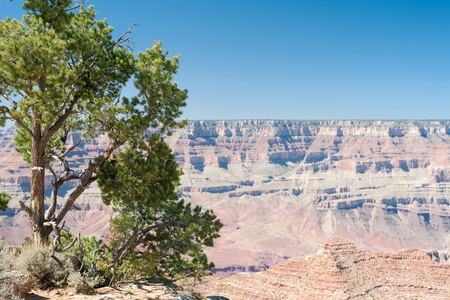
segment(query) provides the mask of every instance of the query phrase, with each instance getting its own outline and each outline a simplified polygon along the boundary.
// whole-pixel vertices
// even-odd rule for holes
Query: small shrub
[[[22,244],[22,248],[32,247],[34,244],[33,238],[31,237],[25,237],[23,242]]]
[[[0,300],[4,299],[9,300],[16,300],[20,299],[20,294],[14,290],[14,284],[5,278],[5,274],[16,269],[17,269],[17,254],[11,249],[4,247],[4,239],[0,237]]]
[[[24,295],[30,291],[33,283],[30,277],[23,274],[15,270],[6,272],[0,275],[0,290],[2,291],[0,295],[7,295],[10,297],[17,295]]]
[[[6,248],[0,247],[0,274],[14,270],[17,270],[18,266],[17,262],[17,258],[18,254],[12,249],[8,249]]]
[[[11,285],[5,284],[0,283],[0,300],[19,300],[20,298],[20,294],[14,291],[13,287]]]
[[[51,257],[52,251],[51,246],[46,246],[29,244],[20,251],[13,249],[5,248],[3,240],[0,237],[0,300],[4,299],[11,300],[20,299],[20,292],[17,291],[17,287],[22,287],[24,283],[22,279],[26,278],[31,284],[31,280],[39,284],[41,288],[46,288],[57,285],[68,285],[74,287],[77,293],[89,294],[93,292],[93,287],[100,283],[99,278],[87,272],[80,273],[80,267],[73,261],[78,261],[72,252],[56,254],[56,258],[63,264],[61,266],[55,259]],[[93,238],[85,240],[90,247],[94,247],[98,242]]]
[[[38,283],[44,286],[44,287],[62,282],[66,276],[66,272],[51,256],[51,250],[50,246],[34,245],[25,249],[24,248],[19,258],[19,270],[34,279]],[[67,261],[63,256],[57,257],[67,265]]]
[[[78,293],[87,294],[92,294],[94,291],[94,286],[96,286],[99,282],[98,278],[96,277],[84,276],[80,273],[76,271],[70,273],[67,280],[69,286],[74,287],[76,292]]]
[[[21,282],[12,282],[6,276],[6,275],[8,271],[2,271],[4,272],[0,272],[0,300],[6,299],[7,300],[12,300],[19,299],[20,297],[20,293],[15,290],[14,285],[16,284],[21,286]]]

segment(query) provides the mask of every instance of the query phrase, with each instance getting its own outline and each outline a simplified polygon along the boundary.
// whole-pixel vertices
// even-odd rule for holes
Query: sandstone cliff
[[[210,279],[196,284],[195,289],[205,295],[217,295],[224,296],[232,300],[264,299],[269,300],[290,299],[294,300],[305,299],[450,299],[450,265],[435,261],[436,256],[431,252],[420,250],[404,249],[396,253],[386,254],[357,249],[354,244],[340,237],[334,237],[325,244],[325,248],[303,260],[290,262],[259,273],[241,273],[225,279]]]
[[[449,208],[450,190],[450,121],[284,121],[245,120],[241,121],[193,121],[185,128],[176,132],[167,140],[185,174],[182,179],[181,196],[192,202],[214,210],[226,225],[221,233],[222,237],[208,253],[216,263],[217,272],[224,275],[242,271],[262,270],[290,259],[298,259],[315,252],[332,236],[339,235],[349,239],[361,248],[385,252],[403,248],[450,249],[450,212]],[[13,130],[2,130],[0,134],[1,151],[0,162],[0,189],[13,194],[12,207],[0,215],[0,234],[11,244],[19,244],[28,233],[29,222],[24,212],[19,210],[18,200],[29,198],[28,170],[12,143]],[[106,229],[111,210],[103,205],[95,184],[77,201],[81,211],[72,211],[66,222],[74,232],[81,230],[82,234],[102,234]],[[106,140],[99,137],[90,144],[82,144],[69,158],[81,168],[88,158],[95,157],[97,150],[105,146]],[[79,138],[76,134],[70,137],[75,144]],[[70,188],[61,191],[61,196]]]

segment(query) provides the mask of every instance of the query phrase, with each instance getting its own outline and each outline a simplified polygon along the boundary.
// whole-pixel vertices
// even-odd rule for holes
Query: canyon
[[[180,188],[180,196],[194,204],[213,210],[225,225],[214,247],[206,250],[209,258],[216,263],[215,276],[225,277],[241,272],[263,271],[277,265],[299,260],[315,253],[334,236],[339,236],[351,242],[359,249],[385,253],[405,248],[445,250],[450,249],[450,121],[370,121],[358,120],[336,121],[240,120],[224,121],[190,121],[185,128],[177,130],[166,139],[184,172]],[[9,208],[0,214],[0,235],[11,245],[20,245],[30,233],[28,217],[20,208],[18,201],[29,199],[29,168],[13,147],[14,128],[0,130],[0,189],[12,195]],[[94,183],[76,202],[78,209],[71,210],[66,222],[68,228],[83,235],[102,235],[108,230],[108,220],[114,212],[102,203],[98,187]],[[69,155],[70,163],[80,170],[109,142],[100,136],[88,144],[82,143]],[[75,144],[82,138],[77,132],[69,137],[68,144]],[[74,186],[70,185],[61,190],[61,197]],[[51,176],[47,176],[47,180],[50,188]]]

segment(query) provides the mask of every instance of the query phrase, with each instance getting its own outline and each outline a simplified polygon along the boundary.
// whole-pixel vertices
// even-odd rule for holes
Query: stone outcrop
[[[209,257],[216,263],[218,275],[225,276],[244,270],[260,271],[292,259],[302,258],[316,252],[331,236],[340,235],[356,243],[359,247],[382,252],[395,251],[405,247],[450,250],[450,210],[450,121],[299,121],[243,120],[239,121],[192,121],[184,129],[175,131],[167,140],[184,172],[180,189],[182,197],[191,202],[214,210],[225,225],[214,248],[208,250]],[[0,134],[0,188],[13,196],[9,210],[0,214],[0,234],[10,244],[21,244],[25,236],[29,235],[29,222],[25,213],[20,210],[18,201],[29,198],[29,170],[14,149],[13,130],[2,130]],[[102,235],[108,228],[108,220],[113,211],[102,203],[98,188],[94,184],[76,203],[81,211],[72,210],[65,221],[69,228],[84,235]],[[108,141],[100,136],[90,144],[83,144],[68,156],[76,168],[82,168]],[[74,134],[68,138],[71,144],[77,143],[81,136]],[[60,193],[61,197],[74,186],[66,186]]]
[[[398,252],[386,254],[357,249],[353,243],[340,237],[332,237],[325,245],[321,251],[302,260],[289,262],[259,273],[241,273],[225,279],[211,279],[197,284],[196,290],[206,295],[221,295],[233,300],[264,299],[270,300],[287,299],[450,299],[450,265],[434,261],[431,251],[404,249]]]

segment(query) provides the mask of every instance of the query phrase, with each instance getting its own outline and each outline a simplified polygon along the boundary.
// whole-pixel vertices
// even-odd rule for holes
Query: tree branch
[[[123,246],[119,249],[115,255],[113,260],[113,264],[117,263],[119,259],[121,259],[122,254],[125,252],[138,237],[147,233],[155,229],[165,227],[177,222],[177,221],[172,220],[164,223],[158,224],[153,225],[145,228],[143,228],[135,232],[127,241],[124,246]]]
[[[10,102],[12,107],[15,109],[17,109],[18,105],[16,101],[15,101],[7,95],[2,92],[1,95],[3,97],[8,101]]]
[[[80,5],[84,5],[85,1],[86,0],[82,0],[81,3],[82,4],[79,4],[73,7],[68,8],[64,9],[67,11],[65,12],[70,11],[76,9],[80,7],[82,6]],[[78,0],[77,2],[79,2]]]
[[[75,148],[81,143],[81,140],[74,145],[69,148],[66,152],[59,156],[61,158],[63,158],[70,152]]]
[[[47,166],[50,171],[52,174],[54,178],[54,182],[55,184],[57,180],[57,176],[55,172],[51,166]]]
[[[59,224],[72,206],[76,199],[82,194],[89,184],[97,180],[97,176],[93,175],[94,171],[119,147],[125,143],[123,142],[119,143],[114,143],[105,150],[102,155],[98,156],[95,162],[93,163],[90,161],[86,170],[81,174],[76,176],[81,176],[81,181],[78,185],[69,195],[65,197],[65,201],[63,205],[58,213],[55,222]]]
[[[32,210],[21,201],[19,201],[19,203],[22,209],[27,212],[30,216],[33,214]]]
[[[59,245],[63,246],[60,240],[61,236],[61,231],[64,227],[65,226],[65,222],[63,222],[62,226],[59,227],[56,222],[52,221],[53,222],[44,222],[43,226],[52,226],[53,230],[54,230],[55,236],[53,240],[53,245],[52,254],[54,254],[54,252],[64,252],[68,250],[74,245],[78,238],[77,236],[68,246],[67,246],[61,249],[58,249],[58,245]]]
[[[32,135],[32,130],[25,125],[24,125],[21,119],[17,117],[13,116],[9,108],[4,106],[3,107],[5,108],[5,112],[11,116],[9,119],[11,119],[17,122],[17,124],[25,130],[31,135]]]
[[[140,26],[136,23],[135,23],[131,25],[128,31],[125,32],[119,37],[114,45],[107,50],[110,51],[115,48],[119,46],[121,44],[125,42],[129,42],[130,40],[130,38],[125,38],[125,36],[132,33],[132,28],[136,26]]]
[[[72,113],[73,108],[80,98],[81,97],[74,97],[69,103],[67,108],[63,115],[62,114],[51,127],[44,131],[44,139],[46,143],[62,126],[67,119]]]
[[[60,114],[63,111],[67,104],[70,98],[71,94],[75,91],[76,87],[76,83],[73,83],[70,88],[68,95],[65,91],[65,98],[61,106],[52,114],[56,115]],[[98,59],[97,58],[92,61],[92,62],[86,69],[77,76],[75,80],[77,80],[86,75],[95,65],[97,63]],[[70,110],[72,110],[74,105],[81,97],[77,96],[79,97],[73,97],[71,101],[69,102],[69,106]],[[76,99],[74,103],[71,105],[72,104],[70,103],[74,101],[74,99]],[[64,87],[67,81],[64,83]],[[67,113],[67,108],[66,111]]]
[[[47,166],[53,175],[55,180],[52,184],[51,204],[47,210],[44,219],[49,222],[54,216],[56,210],[57,202],[57,193],[60,187],[67,181],[75,179],[81,179],[83,175],[76,175],[74,171],[70,167],[68,162],[65,156],[77,146],[81,141],[67,150],[66,152],[59,156],[55,155],[46,157],[51,158],[57,161],[62,165],[64,165],[64,170],[63,175],[59,178],[57,178],[56,174],[51,166]]]
[[[50,199],[51,203],[44,216],[44,220],[47,221],[49,221],[53,216],[56,209],[57,203],[57,192],[59,187],[56,185],[57,179],[56,173],[55,172],[51,166],[48,166],[48,168],[53,175],[54,179],[54,182],[52,182],[52,191]]]
[[[17,109],[18,105],[16,101],[15,101],[7,95],[2,90],[1,95],[8,101],[9,101],[14,109]],[[12,87],[11,83],[10,85],[9,82],[4,78],[0,79],[3,81],[6,86],[11,87]]]
[[[78,271],[82,272],[81,271],[85,268],[84,262],[84,258],[83,260],[85,254],[84,251],[83,242],[82,244],[81,235],[79,231],[78,236],[78,248],[80,253],[79,256],[79,260],[81,264],[81,265]]]

